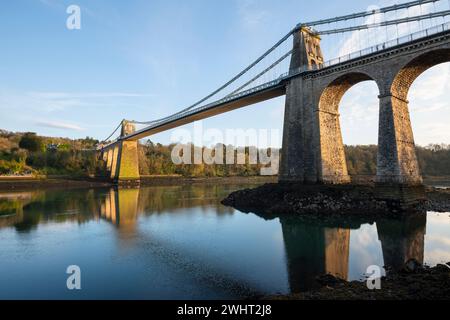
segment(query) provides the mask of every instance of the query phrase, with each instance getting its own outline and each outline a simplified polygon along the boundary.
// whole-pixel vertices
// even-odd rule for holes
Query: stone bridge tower
[[[286,101],[283,140],[283,147],[280,165],[279,181],[291,182],[314,183],[320,182],[333,183],[344,183],[351,182],[347,171],[339,121],[339,114],[325,107],[320,108],[314,101],[314,85],[300,76],[293,78],[286,86]],[[305,27],[300,27],[294,35],[293,42],[293,49],[290,66],[290,72],[293,73],[299,70],[313,70],[323,67],[324,60],[320,44],[320,38],[312,29]]]
[[[314,70],[323,66],[323,58],[322,51],[320,46],[320,42],[321,38],[311,29],[307,27],[302,27],[294,34],[293,47],[293,51],[291,59],[290,67],[290,71],[293,71],[299,68],[306,67],[310,70]]]
[[[103,155],[106,160],[107,171],[109,172],[111,179],[120,184],[136,184],[140,182],[138,151],[138,140],[120,140],[130,134],[134,133],[136,130],[135,125],[131,122],[124,120],[122,122],[121,134],[118,142]]]
[[[122,137],[126,136],[135,132],[136,130],[135,124],[129,121],[125,120],[123,120],[122,123],[121,133],[121,137]]]

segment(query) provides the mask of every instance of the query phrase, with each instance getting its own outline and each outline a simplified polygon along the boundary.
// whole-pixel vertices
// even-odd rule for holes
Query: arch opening
[[[361,183],[372,182],[376,176],[378,143],[379,105],[379,92],[378,87],[375,81],[366,81],[357,84],[350,88],[344,95],[339,105],[340,117],[345,154],[348,171],[353,183]]]
[[[411,123],[413,129],[420,172],[427,182],[435,181],[435,177],[450,176],[450,170],[449,164],[450,158],[450,132],[448,124],[450,120],[450,62],[447,55],[447,61],[441,60],[433,66],[427,69],[415,78],[408,91],[408,95]]]
[[[409,92],[408,97],[412,126],[414,129],[415,140],[418,145],[424,146],[441,143],[450,144],[450,132],[448,124],[450,120],[450,62],[437,65],[427,70],[416,79],[411,86]]]
[[[439,64],[450,61],[450,49],[438,49],[423,54],[413,59],[404,66],[400,70],[394,78],[390,87],[390,94],[381,97],[380,104],[380,130],[377,177],[377,182],[382,183],[414,185],[422,184],[423,182],[419,166],[413,132],[411,124],[408,97],[410,89],[415,80],[428,69]]]
[[[334,80],[325,88],[320,97],[318,107],[318,118],[320,130],[320,158],[321,179],[327,183],[347,183],[351,181],[348,168],[341,127],[339,110],[344,95],[352,88],[360,83],[372,81],[376,84],[375,80],[367,74],[361,73],[352,73],[340,77]],[[379,91],[378,84],[375,88]]]

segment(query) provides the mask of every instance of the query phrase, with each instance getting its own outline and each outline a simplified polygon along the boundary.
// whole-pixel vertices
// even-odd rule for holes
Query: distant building
[[[46,149],[48,151],[57,151],[59,148],[61,144],[47,144]]]

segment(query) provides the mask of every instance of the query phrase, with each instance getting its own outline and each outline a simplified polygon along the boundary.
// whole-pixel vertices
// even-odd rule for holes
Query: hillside
[[[92,138],[78,139],[74,140],[66,138],[36,136],[32,133],[17,133],[0,130],[0,175],[14,175],[37,174],[51,175],[55,174],[84,175],[103,175],[105,164],[92,149],[99,142]],[[209,165],[205,164],[189,165],[175,165],[171,159],[171,153],[174,145],[165,146],[160,144],[155,144],[148,140],[146,144],[140,144],[139,149],[140,170],[142,175],[179,175],[191,177],[258,176],[262,165],[241,164],[225,165]],[[425,147],[417,147],[417,153],[422,173],[426,176],[450,176],[450,145],[436,144]],[[345,146],[349,175],[375,175],[376,169],[377,146]],[[250,148],[246,148],[246,158],[248,162]]]

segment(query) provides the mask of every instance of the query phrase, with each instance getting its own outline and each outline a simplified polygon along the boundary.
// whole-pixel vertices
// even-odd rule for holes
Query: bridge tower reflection
[[[336,228],[330,228],[319,225],[305,223],[293,218],[280,218],[287,259],[288,274],[291,292],[303,292],[316,286],[316,277],[325,274],[331,274],[342,279],[348,279],[348,273],[349,250],[350,238],[350,229]]]
[[[388,219],[377,221],[378,238],[381,241],[384,261],[385,265],[394,269],[401,268],[409,259],[414,259],[423,265],[424,259],[424,241],[426,230],[426,214],[413,214],[398,220]]]
[[[111,188],[108,194],[106,195],[105,200],[101,207],[101,217],[117,226],[122,231],[126,233],[135,231],[138,214],[138,203],[140,190],[137,188]]]
[[[316,280],[319,275],[330,274],[345,280],[349,280],[349,258],[351,229],[358,229],[360,225],[350,225],[344,222],[338,222],[326,225],[318,220],[308,221],[294,217],[280,217],[286,255],[289,283],[292,293],[304,292],[313,289],[319,285]],[[410,214],[400,219],[381,219],[376,221],[377,230],[383,254],[384,265],[394,270],[403,267],[408,260],[414,259],[423,265],[424,259],[424,239],[426,228],[426,214],[422,213]],[[368,266],[363,266],[364,268],[358,271],[358,277],[362,276]]]

